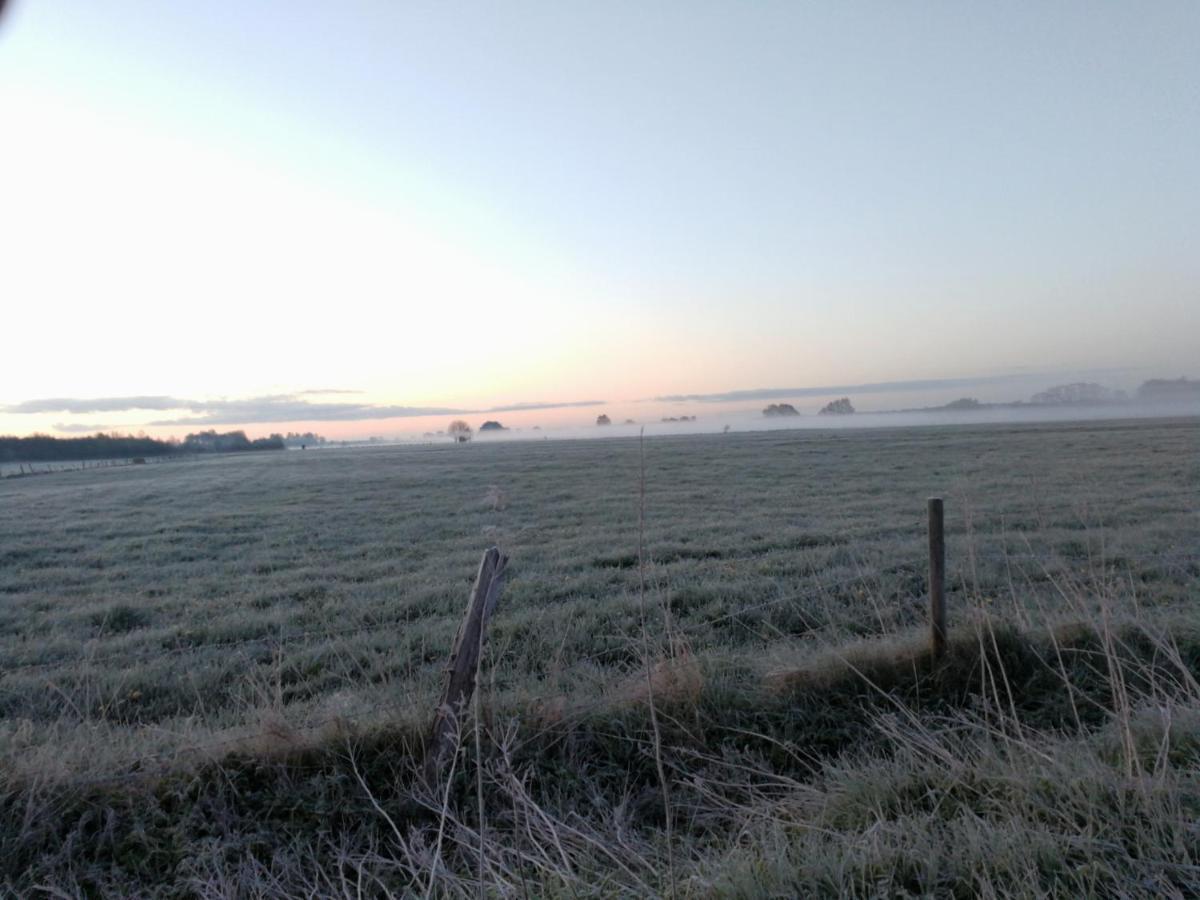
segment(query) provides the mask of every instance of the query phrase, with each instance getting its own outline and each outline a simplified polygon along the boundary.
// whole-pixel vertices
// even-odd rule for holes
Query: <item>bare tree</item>
[[[462,420],[454,420],[447,426],[446,433],[450,435],[457,443],[464,443],[470,441],[472,434],[472,430],[468,423]]]

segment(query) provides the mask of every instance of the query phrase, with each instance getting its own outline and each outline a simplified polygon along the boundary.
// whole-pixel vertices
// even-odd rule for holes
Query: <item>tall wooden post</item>
[[[468,707],[475,687],[475,679],[488,620],[499,598],[503,576],[508,559],[493,546],[483,554],[474,586],[464,616],[453,645],[447,669],[447,682],[436,712],[431,738],[425,762],[425,778],[432,784],[448,751],[454,746],[461,724],[463,711]]]
[[[945,654],[947,629],[944,587],[945,565],[944,520],[943,503],[942,498],[928,498],[928,524],[930,565],[929,574],[930,615],[931,631],[931,648],[934,659],[941,659]]]

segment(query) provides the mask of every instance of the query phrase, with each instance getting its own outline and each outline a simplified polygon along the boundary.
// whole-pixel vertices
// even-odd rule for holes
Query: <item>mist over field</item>
[[[508,440],[569,439],[605,438],[616,435],[632,436],[644,431],[647,436],[678,434],[718,434],[728,426],[730,431],[757,431],[924,427],[949,425],[1075,422],[1129,419],[1144,419],[1200,414],[1200,408],[1187,404],[1143,407],[1085,407],[1069,409],[1027,407],[1014,409],[998,408],[967,411],[891,412],[857,412],[851,416],[818,416],[815,412],[793,418],[779,419],[765,418],[761,413],[739,409],[722,412],[701,408],[697,413],[683,412],[677,407],[663,408],[664,415],[696,415],[696,422],[667,422],[653,418],[628,424],[616,418],[607,426],[597,426],[594,422],[570,426],[548,427],[534,431],[528,428],[479,435],[474,439],[491,441]],[[437,438],[423,436],[401,439],[428,441]],[[442,424],[440,420],[430,420],[430,424]]]
[[[709,434],[730,431],[767,431],[793,429],[892,428],[950,425],[1088,421],[1200,415],[1200,393],[1171,400],[1139,399],[1134,391],[1122,401],[1065,405],[1029,403],[1029,397],[1057,382],[1043,375],[1017,379],[1007,378],[917,389],[910,385],[887,386],[886,390],[769,389],[689,398],[658,398],[630,403],[599,403],[587,410],[572,410],[548,421],[546,413],[489,414],[486,418],[500,421],[505,431],[477,432],[476,440],[576,439],[634,435]],[[411,424],[412,430],[394,435],[401,440],[437,440],[447,421],[446,417],[424,417]],[[855,408],[854,415],[820,415],[821,407],[849,392]],[[762,412],[769,403],[790,400],[800,415],[767,417]],[[923,409],[952,403],[968,395],[982,404],[977,409]],[[597,426],[595,417],[607,414],[611,423]],[[485,418],[477,414],[466,418],[477,427]],[[383,422],[376,433],[387,435],[391,429]]]

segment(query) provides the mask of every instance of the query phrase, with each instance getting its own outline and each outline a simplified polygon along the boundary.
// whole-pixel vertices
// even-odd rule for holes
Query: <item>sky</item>
[[[0,20],[0,433],[141,430],[164,435],[229,424],[257,433],[310,427],[338,438],[426,431],[453,414],[504,416],[517,424],[591,421],[600,407],[622,417],[694,408],[658,398],[740,391],[922,383],[940,398],[1014,399],[1081,373],[1126,390],[1148,377],[1200,376],[1200,11],[1196,2],[1007,4],[920,3],[280,3],[12,0]]]

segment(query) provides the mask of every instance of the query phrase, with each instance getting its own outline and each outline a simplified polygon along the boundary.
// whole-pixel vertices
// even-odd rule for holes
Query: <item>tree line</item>
[[[141,435],[99,434],[85,437],[63,438],[37,434],[28,437],[0,436],[0,462],[58,462],[141,457],[145,458],[181,454],[281,450],[285,448],[285,438],[279,434],[252,440],[241,430],[222,433],[210,430],[187,435],[182,441],[175,439],[162,440]]]

